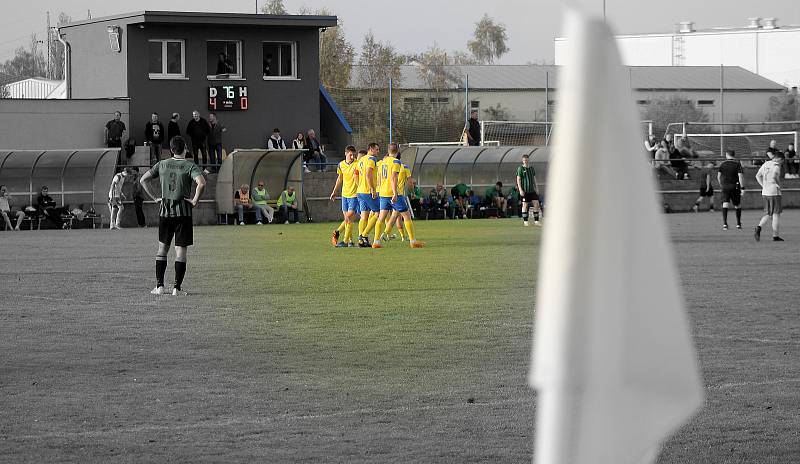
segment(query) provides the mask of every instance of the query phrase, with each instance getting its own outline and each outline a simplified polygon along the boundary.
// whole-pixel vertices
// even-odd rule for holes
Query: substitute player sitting
[[[181,136],[174,136],[170,142],[172,158],[159,161],[141,177],[140,182],[145,192],[160,205],[159,214],[158,250],[156,256],[156,272],[157,286],[150,292],[155,295],[164,295],[164,277],[167,265],[167,256],[170,245],[174,237],[176,254],[175,263],[175,280],[172,295],[177,296],[187,294],[180,288],[186,272],[188,246],[193,245],[192,210],[197,204],[205,188],[206,182],[201,170],[194,162],[186,159],[186,142]],[[155,196],[148,183],[151,178],[159,178],[161,186],[161,198]],[[197,185],[194,196],[190,199],[192,179]]]
[[[388,146],[388,154],[383,160],[380,175],[381,182],[380,191],[380,214],[376,225],[375,238],[372,248],[382,248],[380,241],[381,233],[385,219],[393,211],[397,211],[403,218],[405,227],[410,243],[411,248],[421,248],[425,245],[415,239],[414,225],[410,215],[408,203],[404,194],[406,181],[408,177],[401,161],[397,159],[398,145],[391,142]]]
[[[345,148],[345,160],[341,161],[337,167],[337,179],[329,200],[334,201],[337,190],[341,187],[342,210],[344,218],[344,236],[342,241],[337,243],[335,247],[343,247],[354,246],[352,239],[353,219],[358,206],[357,191],[358,189],[356,171],[356,164],[355,160],[356,150],[354,146],[350,145]]]

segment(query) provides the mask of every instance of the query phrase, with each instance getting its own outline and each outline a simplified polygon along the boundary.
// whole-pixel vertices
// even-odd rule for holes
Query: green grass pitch
[[[0,232],[0,287],[0,461],[5,462],[491,462],[531,462],[536,396],[527,386],[540,229],[509,220],[417,221],[417,233],[428,247],[414,251],[396,239],[381,250],[330,247],[331,224],[197,227],[184,285],[189,297],[151,296],[156,229]],[[788,463],[800,456],[797,391],[800,386],[800,325],[797,310],[800,214],[790,211],[784,217],[786,243],[753,242],[750,230],[721,232],[716,213],[668,215],[706,387],[707,403],[703,411],[666,443],[659,462]],[[748,225],[757,213],[745,212]],[[171,255],[167,281],[173,274]]]

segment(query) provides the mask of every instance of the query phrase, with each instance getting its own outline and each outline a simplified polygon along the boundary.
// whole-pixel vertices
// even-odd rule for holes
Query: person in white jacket
[[[112,180],[108,196],[108,201],[110,216],[109,230],[121,229],[120,225],[121,221],[122,212],[124,209],[123,200],[125,196],[122,190],[124,184],[130,173],[127,167],[126,169],[114,176]]]
[[[780,183],[782,167],[784,160],[784,155],[777,152],[770,161],[766,161],[759,169],[756,175],[756,180],[762,188],[762,196],[764,200],[764,215],[755,227],[754,234],[755,241],[759,241],[762,228],[772,219],[772,225],[773,241],[784,241],[779,235],[780,219],[780,215],[782,211],[781,194],[781,187]]]

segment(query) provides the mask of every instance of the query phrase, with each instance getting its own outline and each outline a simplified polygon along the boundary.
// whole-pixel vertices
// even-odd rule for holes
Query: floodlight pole
[[[393,143],[393,122],[392,120],[393,116],[392,112],[393,108],[392,101],[392,91],[393,81],[391,77],[389,80],[389,138],[389,143]]]
[[[724,69],[723,64],[720,64],[720,124],[720,158],[724,158],[724,135],[722,135],[724,132]]]
[[[545,87],[545,146],[549,146],[549,137],[550,133],[549,128],[549,71],[546,71],[545,76],[545,82],[546,80]]]
[[[604,25],[606,22],[606,0],[603,0],[603,17]]]

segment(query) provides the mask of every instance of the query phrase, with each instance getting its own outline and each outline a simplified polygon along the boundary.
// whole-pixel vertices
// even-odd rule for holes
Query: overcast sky
[[[500,60],[504,64],[522,64],[553,59],[553,39],[560,35],[564,3],[574,3],[601,16],[603,0],[574,0],[570,2],[555,0],[366,0],[284,0],[290,14],[303,5],[315,9],[324,6],[334,11],[342,22],[348,38],[358,48],[365,33],[371,29],[378,40],[389,41],[401,52],[421,52],[434,43],[446,50],[465,50],[477,20],[485,13],[506,26],[509,37],[510,52]],[[606,0],[606,17],[617,33],[670,32],[674,23],[684,20],[693,20],[698,28],[730,26],[744,26],[748,17],[777,17],[779,25],[800,25],[800,0],[757,0],[751,1],[729,0]],[[54,23],[60,11],[64,11],[75,19],[86,19],[88,9],[94,17],[146,9],[152,10],[254,12],[256,0],[140,0],[128,2],[111,2],[107,0],[29,0],[15,3],[15,8],[6,7],[0,19],[0,62],[10,58],[17,47],[28,44],[32,31],[44,36],[46,11],[51,11]]]

